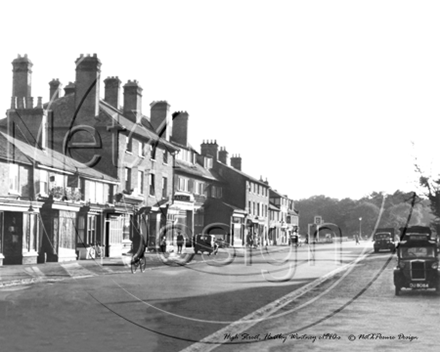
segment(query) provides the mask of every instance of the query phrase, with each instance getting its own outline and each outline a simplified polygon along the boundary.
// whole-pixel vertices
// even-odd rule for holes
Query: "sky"
[[[173,111],[187,111],[189,115],[189,142],[198,151],[203,140],[215,140],[231,154],[242,156],[242,170],[255,178],[267,179],[271,187],[293,199],[300,199],[322,194],[334,198],[360,198],[374,191],[392,193],[398,189],[405,191],[417,190],[417,175],[414,170],[415,160],[427,175],[437,176],[440,170],[437,154],[440,118],[440,1],[317,1],[273,1],[245,0],[199,1],[191,0],[169,1],[70,1],[1,1],[0,10],[3,15],[0,25],[2,48],[0,59],[0,107],[4,112],[9,108],[12,91],[12,59],[27,54],[33,63],[32,96],[49,100],[49,80],[58,77],[64,86],[75,79],[75,60],[82,54],[97,54],[102,63],[101,82],[108,76],[118,76],[123,83],[136,78],[143,89],[143,113],[149,116],[149,106],[152,101],[166,100]]]

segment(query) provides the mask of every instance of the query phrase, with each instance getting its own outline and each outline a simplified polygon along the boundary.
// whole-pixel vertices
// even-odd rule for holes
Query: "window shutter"
[[[193,193],[194,191],[194,181],[193,179],[189,179],[188,182],[188,192]]]

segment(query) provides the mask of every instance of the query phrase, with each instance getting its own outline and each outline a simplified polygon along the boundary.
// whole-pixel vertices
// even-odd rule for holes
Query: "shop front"
[[[48,202],[41,207],[42,227],[40,234],[40,239],[41,246],[39,260],[41,262],[55,262],[72,261],[77,259],[76,247],[77,239],[77,215],[80,209],[80,205],[54,201],[55,202]]]
[[[231,219],[231,232],[229,238],[226,239],[227,243],[233,246],[245,246],[245,227],[246,229],[245,220],[246,212],[238,209],[235,209],[232,214]]]
[[[194,235],[194,195],[181,192],[175,192],[173,199],[173,203],[169,206],[167,216],[167,231],[163,232],[166,236],[167,242],[171,250],[176,246],[176,238],[179,231],[184,237],[186,243],[191,243]]]
[[[103,235],[103,223],[102,219],[103,207],[87,205],[80,208],[77,218],[77,228],[76,247],[78,259],[93,259],[97,256],[105,256],[106,241]],[[95,252],[98,251],[98,254]]]
[[[36,201],[32,207],[28,201],[22,201],[16,200],[12,202],[0,203],[0,265],[19,264],[37,264],[39,244],[40,220],[39,207],[42,205]]]

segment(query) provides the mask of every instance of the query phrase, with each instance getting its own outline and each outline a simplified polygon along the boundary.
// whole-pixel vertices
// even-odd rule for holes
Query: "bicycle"
[[[141,270],[139,271],[144,272],[146,268],[146,259],[145,257],[139,258],[135,258],[135,255],[133,255],[131,262],[131,271],[134,275],[139,267],[140,269]]]

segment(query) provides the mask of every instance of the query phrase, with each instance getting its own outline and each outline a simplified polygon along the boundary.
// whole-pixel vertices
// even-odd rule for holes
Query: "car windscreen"
[[[401,248],[401,257],[404,258],[414,258],[429,257],[433,257],[435,256],[435,252],[434,248],[430,247],[410,247],[408,248]]]
[[[375,235],[375,240],[384,240],[391,239],[391,234],[387,233],[379,233]]]

